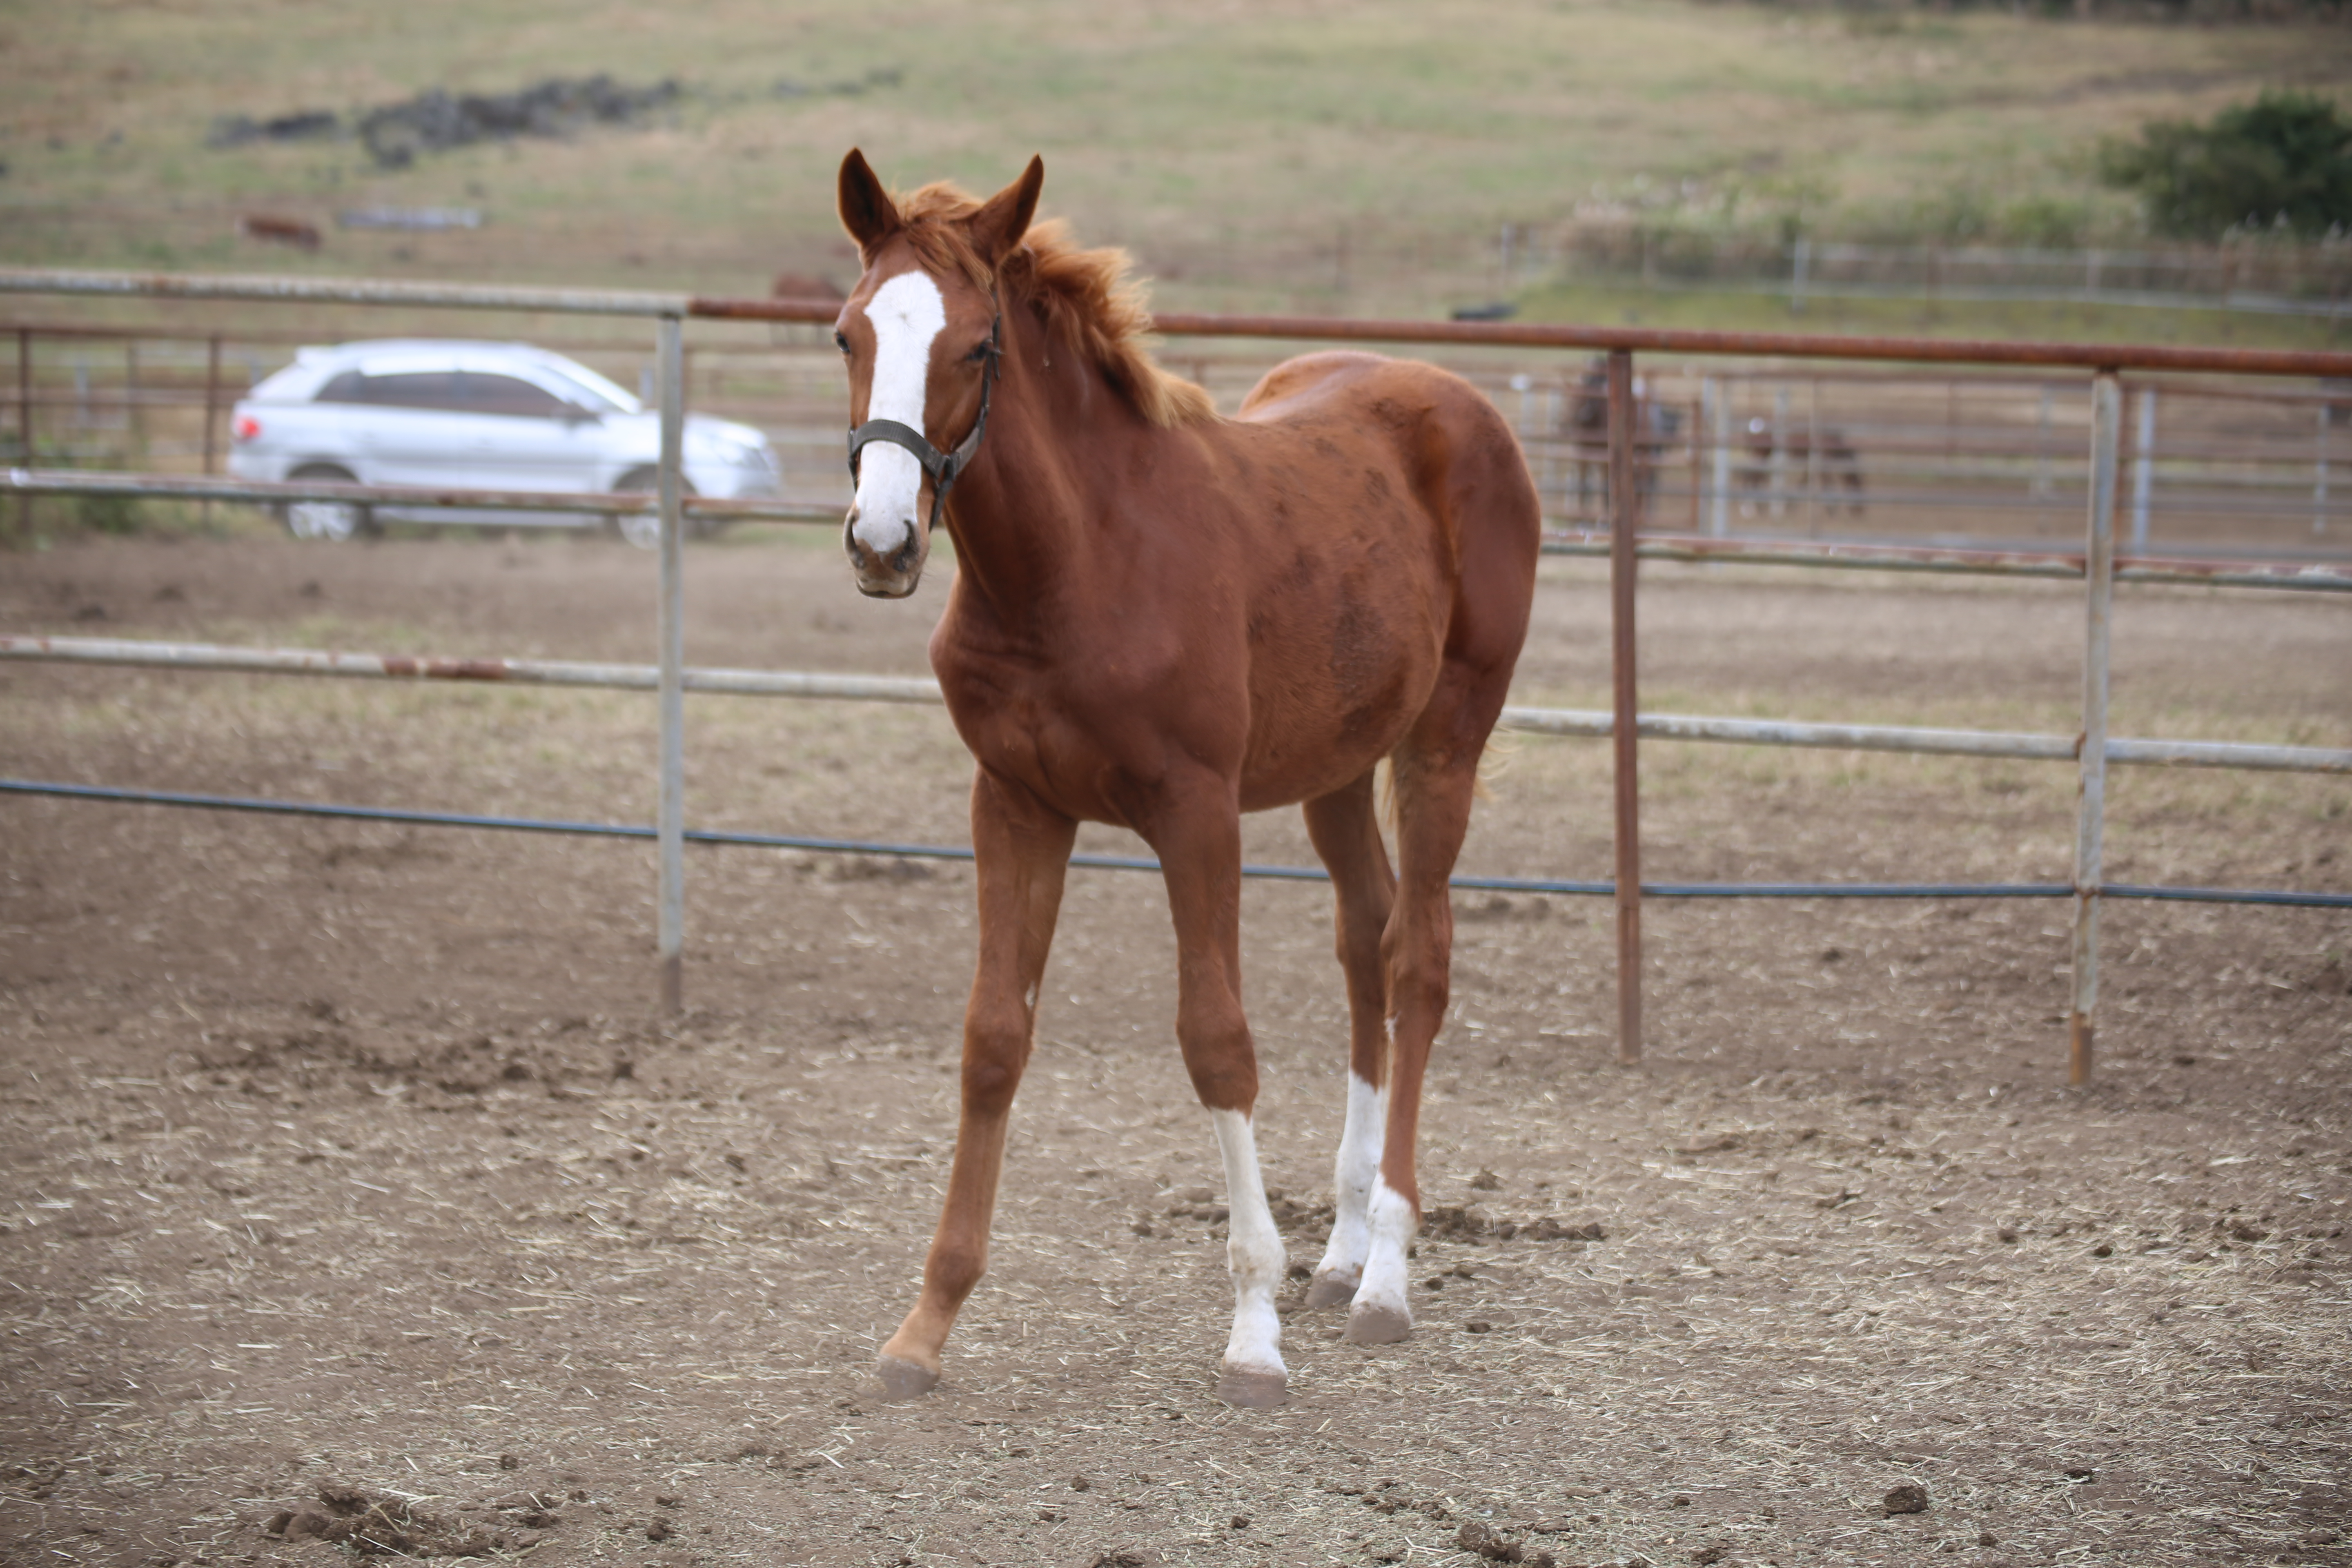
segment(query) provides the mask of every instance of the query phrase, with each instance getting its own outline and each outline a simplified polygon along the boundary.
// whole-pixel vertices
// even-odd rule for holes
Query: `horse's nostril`
[[[918,539],[910,533],[907,542],[890,554],[887,562],[894,572],[904,574],[911,568],[917,551]]]

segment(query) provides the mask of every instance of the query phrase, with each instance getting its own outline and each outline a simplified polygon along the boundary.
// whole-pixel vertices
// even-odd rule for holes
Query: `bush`
[[[2268,90],[2253,102],[2224,109],[2207,125],[2170,120],[2149,122],[2137,142],[2110,142],[2100,152],[2100,174],[2106,184],[2139,194],[2152,228],[2162,235],[2211,240],[2232,229],[2283,228],[2307,238],[2352,226],[2352,126],[2329,100],[2315,93]]]

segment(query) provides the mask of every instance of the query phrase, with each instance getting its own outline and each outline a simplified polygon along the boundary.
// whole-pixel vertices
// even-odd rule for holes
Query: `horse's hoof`
[[[1348,1342],[1361,1345],[1388,1344],[1402,1341],[1410,1335],[1412,1321],[1409,1311],[1399,1308],[1360,1302],[1352,1310],[1344,1337]]]
[[[1353,1300],[1360,1279],[1351,1279],[1336,1273],[1318,1271],[1312,1278],[1305,1296],[1305,1306],[1310,1310],[1346,1304]]]
[[[891,1402],[901,1402],[917,1398],[929,1392],[938,1384],[940,1374],[918,1363],[889,1355],[877,1357],[877,1371],[882,1384],[885,1398]]]
[[[1287,1399],[1286,1373],[1229,1367],[1224,1370],[1216,1388],[1217,1396],[1227,1405],[1239,1408],[1265,1409],[1282,1405]]]

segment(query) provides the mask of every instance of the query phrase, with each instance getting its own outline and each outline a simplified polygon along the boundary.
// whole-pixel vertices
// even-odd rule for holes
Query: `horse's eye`
[[[836,331],[833,335],[833,341],[838,351],[845,355],[850,353],[850,343],[843,332]]]
[[[978,363],[987,360],[992,351],[992,343],[983,342],[969,352],[965,357],[966,363]]]

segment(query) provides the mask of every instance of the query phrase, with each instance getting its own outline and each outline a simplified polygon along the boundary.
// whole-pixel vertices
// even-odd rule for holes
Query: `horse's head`
[[[845,226],[859,246],[864,272],[836,320],[835,341],[848,365],[851,410],[850,459],[856,489],[845,523],[845,542],[860,592],[875,597],[903,597],[914,592],[928,556],[929,537],[949,489],[979,446],[1003,344],[1000,303],[992,286],[999,263],[1019,245],[1034,216],[1043,177],[1042,160],[1034,158],[1021,178],[950,226],[946,243],[919,246],[861,153],[853,149],[839,172],[839,209]],[[941,265],[941,257],[963,258],[967,246],[970,265]]]

